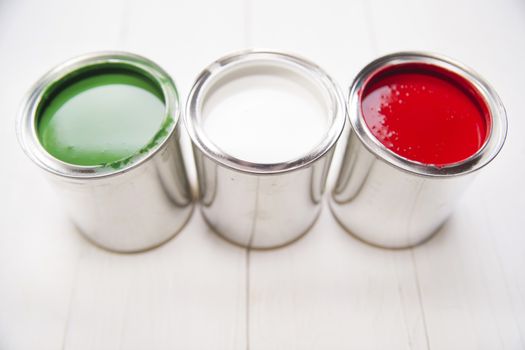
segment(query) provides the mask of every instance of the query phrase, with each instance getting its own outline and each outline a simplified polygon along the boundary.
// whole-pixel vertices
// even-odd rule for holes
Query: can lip
[[[180,115],[179,96],[176,87],[171,78],[162,68],[152,61],[144,57],[132,53],[120,51],[100,51],[81,55],[68,60],[56,66],[41,77],[31,88],[24,98],[17,118],[16,131],[19,142],[25,153],[39,166],[45,170],[56,175],[69,178],[90,179],[108,177],[127,172],[139,166],[155,155],[171,137],[176,128]],[[159,86],[164,98],[165,110],[165,120],[173,119],[167,130],[167,135],[144,154],[134,154],[128,163],[115,169],[109,165],[85,166],[67,163],[54,157],[43,148],[37,136],[36,123],[38,108],[43,101],[45,94],[52,90],[54,85],[62,81],[72,74],[81,70],[90,70],[99,67],[113,66],[132,70],[147,77]]]
[[[210,159],[228,168],[241,172],[253,174],[278,174],[292,171],[307,166],[323,156],[335,145],[343,130],[346,120],[346,107],[344,97],[337,84],[323,69],[308,60],[294,54],[278,51],[263,49],[249,49],[228,54],[216,60],[203,70],[196,79],[187,99],[185,111],[183,118],[185,126],[194,145]],[[302,156],[282,162],[266,163],[253,162],[240,159],[229,154],[218,147],[208,138],[201,125],[201,106],[203,98],[215,80],[220,78],[223,74],[247,64],[276,65],[307,77],[329,96],[329,103],[331,115],[330,124],[322,141],[312,149],[306,150]]]
[[[402,170],[418,175],[432,177],[447,177],[468,174],[487,165],[500,151],[505,141],[507,133],[507,119],[504,107],[499,97],[493,88],[477,73],[470,68],[456,61],[444,56],[432,53],[415,51],[393,53],[380,57],[367,65],[358,73],[349,90],[348,103],[348,115],[353,130],[367,149],[381,160]],[[388,67],[412,63],[420,63],[432,65],[451,72],[467,80],[481,97],[487,105],[490,117],[489,125],[489,133],[482,147],[475,153],[469,157],[459,162],[437,166],[408,159],[397,154],[384,146],[373,135],[365,123],[360,104],[360,92],[369,78],[375,73]]]

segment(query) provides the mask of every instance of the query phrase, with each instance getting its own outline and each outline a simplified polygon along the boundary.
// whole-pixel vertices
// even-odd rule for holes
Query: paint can
[[[427,240],[440,228],[451,214],[462,193],[475,175],[497,155],[504,143],[507,130],[507,122],[504,108],[497,94],[477,73],[457,62],[439,55],[417,52],[401,52],[382,57],[367,65],[356,77],[349,91],[348,112],[351,128],[340,171],[331,195],[330,206],[335,217],[344,228],[363,241],[386,248],[404,248],[414,246]],[[457,140],[467,143],[469,132],[458,130],[456,119],[465,121],[464,116],[456,114],[455,98],[451,92],[438,97],[430,95],[440,89],[410,80],[419,75],[429,75],[431,82],[443,80],[440,84],[447,84],[464,92],[472,104],[477,104],[485,126],[480,144],[468,155],[462,154],[455,160],[453,152],[463,147],[452,147],[447,138],[452,132],[459,132]],[[387,124],[405,120],[409,111],[415,117],[424,121],[422,128],[428,134],[413,132],[413,139],[429,145],[430,154],[414,152],[414,147],[419,147],[417,143],[396,144],[404,135],[410,135],[410,130],[397,130]],[[450,119],[450,127],[433,125],[429,116],[441,109]],[[410,110],[398,105],[410,103],[411,93],[423,99],[424,105],[417,110]],[[439,160],[440,153],[448,147],[450,159]],[[430,133],[437,134],[438,145],[429,144],[428,140],[435,136]],[[366,98],[376,98],[377,105],[368,104]],[[396,79],[408,79],[398,85],[392,83]]]
[[[344,127],[346,111],[344,100],[335,82],[318,66],[304,59],[286,53],[267,51],[250,50],[229,55],[219,59],[206,68],[197,78],[188,98],[184,121],[193,143],[199,181],[201,213],[212,229],[231,242],[246,247],[260,249],[279,247],[298,239],[314,224],[320,212],[327,175],[335,145]]]
[[[158,246],[172,237],[185,225],[192,212],[192,197],[179,144],[180,132],[179,120],[180,110],[176,87],[166,72],[153,62],[143,57],[123,52],[97,52],[74,58],[56,67],[43,76],[31,89],[24,101],[17,120],[17,132],[20,144],[30,159],[44,170],[60,195],[73,222],[88,239],[101,247],[118,252],[135,252]],[[110,143],[126,133],[133,139],[145,141],[136,150],[121,154],[122,148],[130,147],[125,139],[120,145]],[[107,112],[123,120],[121,128],[109,135],[105,124],[111,124],[111,118],[104,119],[98,114]],[[158,119],[150,131],[154,111]],[[108,79],[121,79],[118,84],[108,83]],[[45,114],[55,112],[48,123]],[[134,100],[138,98],[155,99],[154,94],[161,100]],[[116,159],[106,158],[109,153],[116,155]],[[107,149],[100,151],[102,141]],[[86,146],[75,154],[75,148]],[[110,159],[97,162],[95,158]],[[67,159],[73,153],[77,158]],[[68,121],[68,117],[81,119]]]

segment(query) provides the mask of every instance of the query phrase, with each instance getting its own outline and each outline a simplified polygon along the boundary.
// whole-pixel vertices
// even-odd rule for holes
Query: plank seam
[[[256,227],[258,209],[260,180],[259,178],[256,179],[255,200],[254,210],[251,230],[246,250],[246,287],[245,291],[246,297],[246,321],[245,319],[246,327],[246,349],[250,350],[250,307],[251,301],[250,297],[251,283],[250,273],[251,257],[251,247],[254,238]]]

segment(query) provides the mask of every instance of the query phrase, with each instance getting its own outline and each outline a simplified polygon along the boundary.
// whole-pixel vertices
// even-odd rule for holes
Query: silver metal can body
[[[332,150],[307,167],[291,172],[265,176],[241,172],[221,166],[198,150],[195,150],[199,183],[201,210],[205,219],[214,230],[228,240],[240,245],[255,248],[269,248],[285,245],[301,237],[315,222],[321,210],[321,201],[326,182],[326,176],[332,157]]]
[[[90,241],[107,249],[122,252],[132,252],[145,250],[158,246],[173,237],[186,223],[192,213],[191,196],[184,171],[184,164],[175,135],[151,158],[143,164],[117,176],[104,177],[87,181],[73,178],[64,178],[52,174],[48,176],[59,194],[70,217],[77,227]]]
[[[451,214],[460,197],[479,169],[492,160],[497,154],[504,143],[507,127],[505,112],[497,94],[478,75],[469,69],[449,59],[434,55],[414,52],[407,52],[389,55],[378,59],[363,69],[356,78],[351,88],[348,103],[349,118],[352,125],[339,174],[331,195],[330,206],[335,217],[344,228],[363,241],[386,248],[405,248],[414,246],[427,240],[440,228]],[[457,74],[466,79],[476,90],[487,104],[490,113],[489,134],[482,148],[475,154],[464,161],[444,166],[435,166],[412,161],[398,155],[384,147],[371,133],[363,120],[360,103],[360,94],[365,83],[373,73],[388,67],[414,62],[437,66]]]
[[[336,85],[320,68],[309,62],[288,54],[264,51],[246,51],[222,58],[211,65],[199,76],[189,96],[186,106],[185,123],[193,142],[200,192],[200,205],[203,216],[212,229],[227,240],[242,246],[259,249],[273,248],[288,244],[302,236],[315,222],[321,210],[327,175],[331,163],[334,146],[343,129],[345,120],[345,110],[344,101]],[[260,70],[267,65],[280,67],[308,77],[322,93],[330,107],[329,120],[329,127],[320,144],[314,149],[306,149],[301,157],[277,163],[260,163],[239,159],[224,151],[210,141],[201,126],[202,122],[200,110],[207,93],[213,87],[217,77],[227,77],[238,73],[237,68],[255,67]],[[291,142],[294,135],[290,135]]]
[[[378,158],[362,144],[354,132],[351,132],[338,179],[332,193],[330,205],[333,213],[342,226],[359,238],[374,245],[391,248],[400,248],[413,246],[425,241],[440,227],[453,211],[455,205],[474,174],[444,178],[426,177],[402,171]]]
[[[66,62],[48,73],[34,86],[23,105],[17,127],[20,142],[24,150],[33,161],[47,172],[48,178],[58,193],[72,221],[85,237],[94,243],[109,250],[121,252],[134,252],[149,249],[159,245],[171,238],[186,224],[192,212],[192,198],[179,143],[180,135],[178,97],[173,82],[163,70],[152,62],[142,57],[127,53],[117,52],[102,52],[85,55]],[[166,130],[161,130],[165,135],[143,152],[132,157],[119,166],[81,166],[65,163],[51,156],[41,145],[36,134],[36,121],[39,107],[49,88],[69,75],[85,69],[93,70],[110,65],[143,73],[160,85],[165,102],[167,119]]]

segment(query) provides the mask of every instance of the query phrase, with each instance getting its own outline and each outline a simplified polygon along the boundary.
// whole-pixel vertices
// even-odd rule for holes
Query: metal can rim
[[[180,107],[178,91],[173,81],[166,71],[152,61],[140,55],[122,51],[100,51],[81,55],[68,60],[54,67],[40,78],[31,88],[23,100],[16,122],[16,131],[19,142],[25,153],[39,166],[50,173],[67,178],[78,179],[95,179],[118,175],[136,168],[150,159],[161,149],[171,137],[175,130],[180,117]],[[35,126],[39,106],[48,90],[74,73],[84,69],[95,69],[99,67],[106,67],[110,65],[126,67],[144,75],[158,85],[163,94],[165,107],[165,119],[171,118],[172,121],[167,130],[167,135],[144,154],[136,154],[130,162],[117,169],[106,165],[94,166],[83,166],[64,162],[50,155],[43,147],[38,139]]]
[[[362,143],[370,152],[383,161],[406,172],[427,177],[446,177],[464,175],[480,169],[489,163],[500,151],[505,141],[507,133],[507,119],[504,107],[499,97],[493,88],[476,72],[470,68],[454,60],[444,56],[428,52],[412,51],[406,51],[389,54],[376,59],[363,68],[355,78],[349,90],[348,101],[348,114],[352,129],[356,134]],[[374,137],[364,121],[360,104],[360,92],[369,77],[380,70],[393,66],[412,63],[422,63],[436,66],[454,73],[469,82],[476,91],[483,99],[487,106],[491,117],[489,134],[481,148],[471,156],[458,162],[441,166],[437,166],[408,159],[395,153],[383,145]]]
[[[303,168],[309,165],[325,155],[337,142],[343,130],[346,120],[346,107],[343,94],[337,84],[322,68],[308,60],[295,54],[265,49],[249,49],[228,54],[216,60],[203,70],[196,79],[187,99],[183,121],[194,145],[209,158],[215,162],[233,170],[246,173],[261,175],[281,174]],[[211,83],[222,74],[244,64],[262,62],[279,64],[283,68],[292,70],[296,73],[305,74],[317,84],[320,89],[324,89],[330,97],[329,105],[332,113],[331,122],[323,139],[315,148],[307,150],[301,157],[281,162],[269,163],[261,163],[248,161],[237,158],[225,152],[218,147],[209,139],[199,123],[201,98],[206,92]]]

